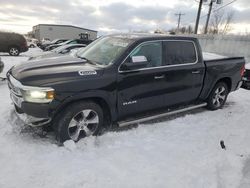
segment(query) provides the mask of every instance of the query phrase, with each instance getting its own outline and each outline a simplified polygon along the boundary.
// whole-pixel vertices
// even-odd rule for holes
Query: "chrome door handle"
[[[200,74],[202,72],[198,70],[196,71],[192,71],[192,74]]]
[[[159,76],[155,76],[154,79],[164,79],[166,77],[163,75]]]

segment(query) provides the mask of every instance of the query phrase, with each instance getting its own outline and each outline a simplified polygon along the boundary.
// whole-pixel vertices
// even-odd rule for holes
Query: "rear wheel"
[[[216,84],[209,96],[207,101],[208,103],[207,107],[211,110],[215,110],[219,109],[223,107],[227,99],[227,97],[229,93],[228,86],[224,82],[220,82]]]
[[[103,112],[101,107],[95,103],[94,103],[90,101],[86,101],[86,102],[75,103],[69,106],[59,114],[58,114],[53,123],[53,126],[57,136],[57,140],[61,143],[62,143],[67,140],[72,140],[76,142],[83,138],[88,137],[93,135],[97,135],[102,132],[101,131],[103,127],[104,120],[103,119]]]
[[[11,47],[9,50],[9,54],[12,56],[18,56],[20,52],[18,48],[16,47]]]

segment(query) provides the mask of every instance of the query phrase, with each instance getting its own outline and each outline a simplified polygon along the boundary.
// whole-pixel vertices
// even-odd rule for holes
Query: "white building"
[[[40,25],[33,26],[33,31],[28,34],[33,36],[31,37],[37,38],[35,39],[41,40],[44,38],[46,38],[52,40],[60,38],[65,39],[74,39],[83,37],[88,36],[88,39],[93,40],[97,38],[97,31],[79,27],[74,26],[70,25],[64,25],[46,24],[38,24]]]

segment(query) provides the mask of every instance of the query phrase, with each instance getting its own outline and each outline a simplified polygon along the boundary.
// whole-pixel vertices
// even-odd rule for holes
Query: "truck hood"
[[[39,60],[47,58],[49,58],[61,56],[66,54],[61,54],[50,51],[46,52],[42,52],[44,53],[36,56],[30,57],[29,60]]]
[[[81,79],[89,79],[97,77],[102,75],[103,71],[103,67],[101,67],[85,60],[67,55],[69,56],[62,56],[42,59],[40,60],[29,61],[13,67],[10,71],[10,74],[18,80],[24,85],[31,86],[42,86],[46,85],[47,86],[51,83],[53,84],[57,82],[69,81]]]

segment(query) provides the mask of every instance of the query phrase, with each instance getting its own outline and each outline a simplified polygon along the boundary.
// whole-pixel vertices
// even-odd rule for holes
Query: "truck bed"
[[[239,88],[238,87],[239,83],[240,82],[242,78],[240,73],[245,61],[244,57],[235,57],[217,56],[213,56],[213,59],[210,55],[210,58],[206,57],[205,56],[204,63],[206,68],[206,72],[204,80],[204,87],[201,94],[201,98],[206,98],[208,93],[210,93],[211,90],[215,84],[221,77],[226,78],[228,78],[227,82],[228,81],[231,87],[229,89],[230,91],[234,91]],[[220,58],[215,58],[215,57],[219,57]]]

